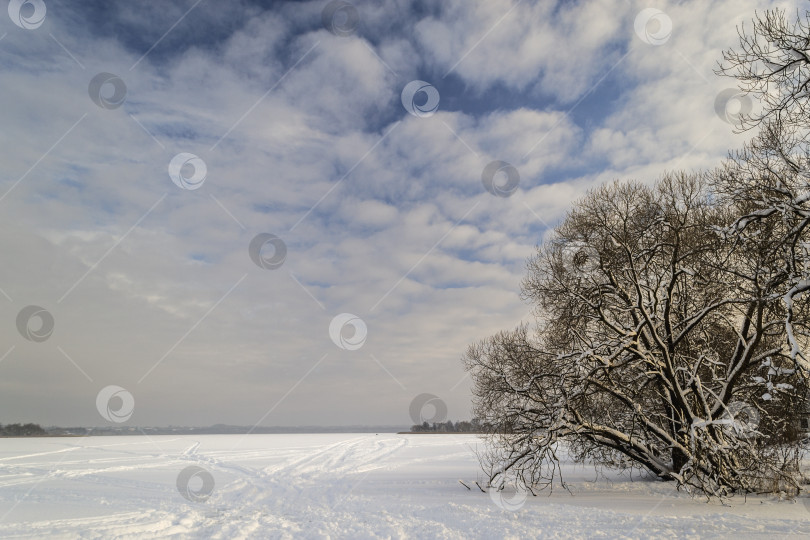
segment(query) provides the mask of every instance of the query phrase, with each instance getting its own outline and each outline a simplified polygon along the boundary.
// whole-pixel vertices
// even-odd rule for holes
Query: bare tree
[[[741,116],[741,129],[758,128],[754,139],[717,169],[701,175],[670,174],[653,187],[621,182],[594,190],[575,206],[553,236],[529,262],[523,296],[535,304],[537,325],[500,333],[470,347],[463,361],[473,377],[476,415],[491,428],[492,452],[484,456],[491,483],[502,486],[504,477],[513,476],[530,489],[551,485],[560,478],[559,453],[606,467],[638,468],[709,495],[724,495],[737,491],[800,491],[799,462],[803,453],[796,422],[808,397],[810,322],[810,147],[810,11],[790,18],[784,10],[774,9],[756,15],[749,29],[739,28],[739,47],[725,52],[718,73],[735,78],[745,98],[757,100],[762,110]]]
[[[791,316],[783,301],[783,262],[770,244],[785,237],[767,222],[748,224],[747,236],[729,234],[739,230],[741,210],[748,210],[749,200],[730,204],[709,190],[713,176],[667,175],[652,188],[632,183],[617,183],[594,190],[578,203],[529,263],[522,294],[536,305],[537,328],[525,326],[498,334],[470,347],[464,359],[474,381],[476,415],[493,426],[491,452],[485,459],[492,483],[510,475],[530,489],[551,485],[560,478],[559,451],[577,460],[615,468],[642,467],[661,478],[720,497],[735,491],[798,490],[798,445],[786,435],[791,409],[804,396],[804,382],[787,345],[785,320]],[[794,323],[807,323],[806,309],[793,311]]]
[[[747,31],[745,24],[738,28],[739,48],[726,50],[716,73],[736,79],[742,91],[757,101],[762,107],[762,111],[741,117],[743,129],[759,125],[766,119],[772,119],[784,125],[810,125],[810,110],[807,105],[810,94],[810,11],[806,11],[803,17],[797,9],[794,17],[789,17],[787,11],[780,9],[771,9],[755,16]]]
[[[732,155],[730,160],[715,174],[715,188],[725,201],[737,206],[741,211],[732,233],[743,241],[751,241],[763,226],[775,229],[772,255],[780,267],[773,278],[780,281],[785,308],[785,322],[792,358],[800,360],[799,367],[807,371],[810,367],[803,352],[808,338],[808,330],[797,321],[798,302],[810,289],[810,244],[807,237],[807,229],[810,224],[810,67],[810,11],[797,12],[790,19],[784,10],[772,9],[754,17],[751,31],[739,30],[739,48],[726,50],[718,73],[736,79],[742,91],[758,100],[764,106],[761,113],[743,120],[747,127],[760,126],[759,133],[743,150]]]

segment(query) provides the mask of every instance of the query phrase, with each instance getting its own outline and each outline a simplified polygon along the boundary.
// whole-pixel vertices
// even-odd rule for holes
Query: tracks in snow
[[[301,531],[302,523],[326,522],[370,472],[391,467],[389,459],[409,445],[406,437],[363,435],[325,444],[303,439],[307,445],[257,449],[254,438],[248,448],[206,450],[206,439],[186,440],[187,446],[171,451],[143,445],[146,441],[87,446],[72,445],[57,450],[6,457],[0,460],[0,488],[7,488],[5,496],[0,491],[0,504],[26,498],[32,489],[31,501],[48,504],[80,504],[88,502],[106,515],[66,519],[52,519],[30,523],[0,523],[0,536],[17,534],[36,538],[46,532],[92,538],[145,535],[149,536],[190,535],[214,538],[247,538],[268,530],[284,530],[291,534]],[[190,503],[180,496],[173,482],[180,470],[192,463],[202,466],[214,475],[216,486],[206,503]],[[131,513],[130,508],[148,509]]]

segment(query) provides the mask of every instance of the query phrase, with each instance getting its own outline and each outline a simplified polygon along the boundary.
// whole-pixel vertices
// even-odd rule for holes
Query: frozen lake
[[[0,439],[0,538],[142,538],[146,537],[233,538],[447,538],[702,537],[769,538],[810,536],[810,504],[761,497],[735,498],[725,505],[690,498],[667,484],[621,476],[597,477],[592,468],[566,464],[564,469],[572,493],[561,490],[524,499],[481,493],[472,482],[483,479],[474,450],[482,445],[475,435],[297,434],[293,435],[233,435]],[[458,483],[460,479],[472,487],[470,492]]]

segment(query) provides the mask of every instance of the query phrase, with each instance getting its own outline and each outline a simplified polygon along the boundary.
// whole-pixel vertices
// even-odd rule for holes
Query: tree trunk
[[[684,452],[679,449],[673,449],[672,453],[673,471],[675,473],[679,473],[683,467],[688,461],[688,456]]]

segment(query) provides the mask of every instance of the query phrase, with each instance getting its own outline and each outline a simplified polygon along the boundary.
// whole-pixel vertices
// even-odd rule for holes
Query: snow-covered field
[[[193,437],[117,437],[0,439],[0,537],[101,538],[201,537],[206,538],[579,538],[583,537],[678,538],[695,537],[774,538],[810,536],[810,504],[765,497],[734,498],[727,506],[695,500],[666,484],[617,476],[596,478],[592,468],[565,465],[572,494],[562,490],[525,499],[480,492],[472,482],[482,478],[473,450],[482,443],[473,435],[315,434],[310,435],[216,435]],[[472,487],[470,492],[458,482],[459,478]]]

